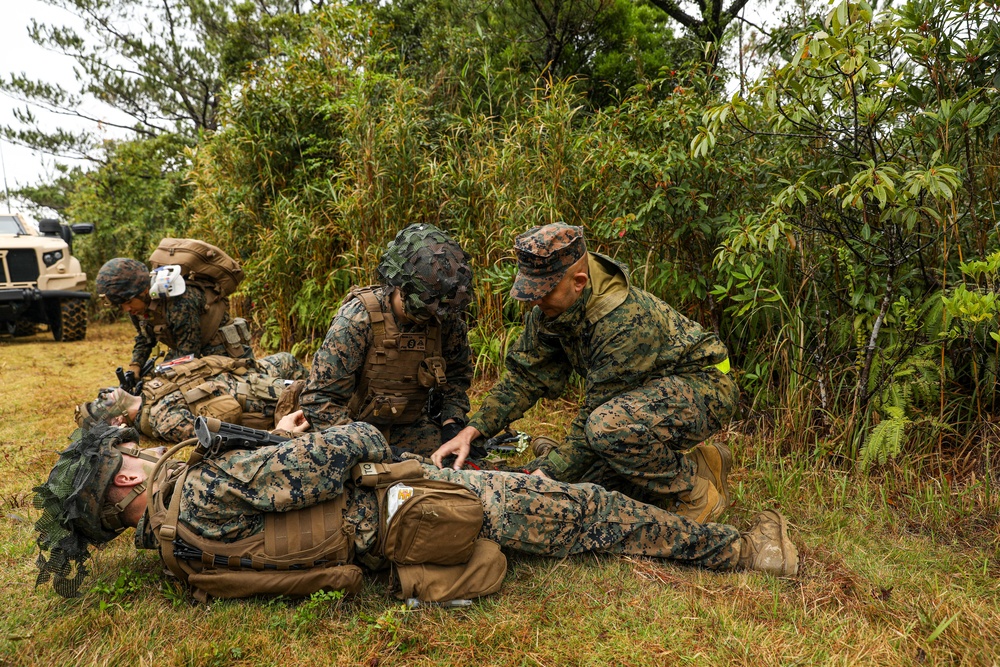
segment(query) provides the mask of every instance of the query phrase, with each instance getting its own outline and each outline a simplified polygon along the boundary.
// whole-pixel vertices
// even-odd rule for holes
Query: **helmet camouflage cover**
[[[406,314],[418,320],[426,320],[435,317],[439,319],[464,311],[472,297],[472,272],[469,262],[470,257],[456,242],[440,229],[430,224],[422,223],[411,225],[400,231],[387,248],[378,267],[378,275],[384,286],[400,288]]]
[[[133,429],[98,424],[89,429],[77,429],[72,438],[72,444],[61,453],[46,482],[34,488],[33,506],[43,512],[35,524],[36,540],[40,550],[37,562],[39,570],[36,586],[52,581],[54,589],[63,597],[75,597],[87,572],[84,563],[89,556],[89,546],[107,543],[121,531],[108,527],[101,517],[105,507],[105,494],[122,464],[122,454],[114,447],[121,443],[138,442],[139,434]]]
[[[96,278],[96,291],[114,305],[119,305],[143,293],[150,285],[150,271],[143,263],[133,259],[125,258],[114,258],[105,263],[100,269]]]

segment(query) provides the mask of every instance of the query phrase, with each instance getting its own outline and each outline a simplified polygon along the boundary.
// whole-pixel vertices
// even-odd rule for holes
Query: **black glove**
[[[441,445],[449,441],[455,437],[463,430],[464,426],[458,422],[452,422],[441,426]]]

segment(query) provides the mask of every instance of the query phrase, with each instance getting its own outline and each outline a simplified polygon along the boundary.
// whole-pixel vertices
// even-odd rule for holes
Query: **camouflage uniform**
[[[144,402],[135,420],[135,426],[143,435],[168,442],[180,442],[194,436],[194,421],[198,415],[194,414],[182,392],[178,390],[169,393],[153,403]],[[269,381],[279,378],[286,380],[297,380],[305,378],[305,368],[290,353],[278,353],[257,361],[261,378],[260,389],[269,391],[271,399],[248,394],[241,405],[244,413],[254,413],[273,418],[279,395]],[[216,396],[225,394],[238,397],[238,385],[248,383],[248,376],[239,376],[229,373],[220,373],[203,379],[205,383],[217,385],[211,393]]]
[[[731,526],[720,524],[696,524],[671,513],[590,484],[571,485],[524,474],[444,470],[425,465],[425,477],[458,483],[480,496],[486,513],[481,535],[508,549],[525,553],[558,557],[587,552],[627,554],[666,558],[713,569],[727,569],[736,565],[739,554],[739,532]],[[347,493],[349,498],[344,520],[355,527],[356,555],[366,555],[377,543],[379,523],[375,490],[352,485],[349,470],[358,462],[390,462],[392,454],[376,427],[358,422],[299,437],[282,445],[226,452],[216,459],[199,464],[191,471],[181,492],[180,520],[202,537],[229,543],[263,531],[263,513],[302,509]],[[137,532],[137,546],[151,548],[156,544],[150,533],[141,528]]]
[[[147,305],[147,312],[142,316],[130,315],[130,319],[137,332],[131,360],[132,365],[141,366],[148,360],[158,339],[150,318],[159,313],[168,332],[159,339],[173,339],[174,346],[167,353],[166,360],[191,354],[197,356],[230,355],[224,343],[202,345],[201,319],[207,308],[207,297],[202,287],[189,282],[184,292],[176,296],[153,300],[149,298],[150,273],[146,265],[136,260],[125,258],[113,258],[102,266],[96,279],[97,291],[113,305],[118,306],[134,298],[143,298]],[[231,322],[228,305],[219,325],[219,329]],[[249,346],[244,345],[242,358],[253,359],[253,353]]]
[[[214,355],[228,356],[227,346],[223,343],[201,345],[201,317],[206,305],[206,295],[200,286],[188,282],[184,294],[151,302],[145,315],[141,316],[130,315],[131,321],[137,332],[132,355],[132,364],[141,366],[150,356],[158,340],[150,319],[153,309],[162,310],[166,327],[172,332],[175,346],[169,350],[165,358],[167,360],[191,354],[199,357]],[[242,358],[253,359],[253,350],[244,344]],[[227,311],[220,323],[220,328],[231,323],[232,318]]]
[[[547,318],[537,306],[528,314],[522,335],[509,350],[505,362],[507,373],[491,390],[469,423],[488,438],[519,418],[542,397],[558,397],[574,371],[585,381],[585,399],[562,444],[530,465],[566,482],[592,482],[665,507],[671,507],[676,497],[694,489],[695,464],[681,453],[720,430],[732,417],[738,390],[730,378],[713,366],[727,359],[727,351],[717,337],[652,295],[630,285],[625,269],[609,258],[589,252],[590,282],[573,305],[555,318]],[[547,258],[538,255],[552,239],[534,229],[518,238],[517,248],[521,272],[511,294],[521,300],[535,300],[550,292],[568,268],[585,253],[579,228],[551,224],[542,231],[555,227],[565,238],[556,240],[557,251]],[[558,271],[546,271],[554,263]]]
[[[359,300],[350,300],[342,306],[335,317],[322,345],[314,357],[307,384],[300,399],[300,404],[311,425],[320,430],[349,421],[347,405],[354,393],[370,347],[374,342],[369,314]],[[471,384],[470,352],[466,324],[463,318],[456,316],[445,319],[441,324],[443,355],[447,364],[447,383],[437,390],[441,399],[441,422],[452,418],[463,422],[470,408],[467,392]],[[441,442],[441,429],[424,412],[424,416],[412,424],[388,426],[388,438],[391,445],[422,453],[431,453]],[[402,332],[414,332],[424,329],[423,325],[401,325]],[[389,311],[388,299],[382,289],[378,293],[385,313]]]
[[[299,402],[313,428],[320,429],[363,417],[381,426],[391,445],[428,455],[442,443],[442,423],[455,420],[446,430],[452,430],[463,425],[470,406],[467,393],[471,383],[470,350],[464,312],[471,298],[472,274],[468,256],[454,240],[435,226],[422,223],[409,226],[400,231],[384,252],[377,270],[382,286],[361,290],[345,299],[314,359],[308,381]],[[418,376],[403,359],[402,338],[408,335],[422,335],[430,351],[429,335],[436,329],[440,347],[427,354],[446,364],[430,393],[420,388]],[[407,407],[400,413],[364,416],[363,404],[374,405],[374,397],[384,398],[389,392],[384,383],[380,388],[371,383],[375,375],[372,357],[398,351],[399,355],[379,358],[380,365],[393,369],[381,376],[391,375],[395,394],[407,394]],[[400,293],[403,311],[410,323],[396,320],[389,300],[396,290]],[[392,351],[376,346],[376,326],[385,336],[385,345],[392,342]],[[434,400],[433,414],[428,414],[428,407],[416,410],[429,396]],[[389,341],[389,323],[403,335]],[[430,358],[420,353],[421,363]],[[373,317],[383,321],[373,325]]]

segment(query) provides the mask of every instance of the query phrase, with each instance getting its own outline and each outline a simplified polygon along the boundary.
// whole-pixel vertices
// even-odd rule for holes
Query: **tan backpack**
[[[149,259],[150,268],[154,269],[168,265],[180,265],[184,279],[214,287],[221,297],[226,297],[234,293],[244,277],[244,273],[240,265],[226,253],[214,245],[194,239],[163,238]]]

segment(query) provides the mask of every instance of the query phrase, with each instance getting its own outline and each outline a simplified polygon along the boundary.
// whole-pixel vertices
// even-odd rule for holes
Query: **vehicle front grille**
[[[10,276],[0,276],[0,281],[16,283],[29,282],[36,282],[39,276],[39,270],[37,256],[34,250],[30,249],[14,249],[7,252],[6,261],[6,266],[9,271]],[[4,273],[1,268],[0,273]]]

